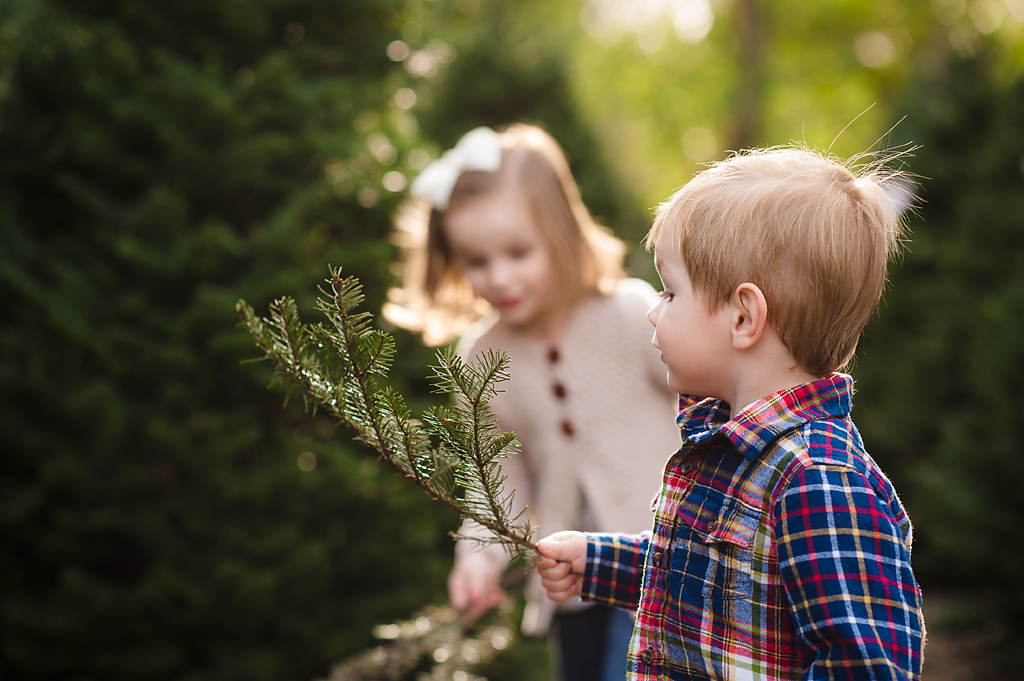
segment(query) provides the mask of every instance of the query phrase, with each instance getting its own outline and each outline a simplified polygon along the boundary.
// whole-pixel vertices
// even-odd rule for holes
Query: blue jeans
[[[557,643],[561,681],[621,681],[625,678],[627,669],[626,656],[634,624],[633,614],[621,609],[600,605],[595,605],[584,610],[570,613],[555,614],[555,638]]]

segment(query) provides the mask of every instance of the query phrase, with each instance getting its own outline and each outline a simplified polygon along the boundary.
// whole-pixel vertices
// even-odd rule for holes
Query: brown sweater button
[[[561,383],[557,383],[553,385],[553,391],[556,397],[563,400],[566,396],[566,388]]]
[[[551,348],[548,353],[548,358],[551,363],[555,363],[559,361],[560,357],[560,354],[557,348]]]
[[[561,425],[563,432],[568,436],[572,436],[575,432],[575,428],[572,422],[568,420],[564,420]]]

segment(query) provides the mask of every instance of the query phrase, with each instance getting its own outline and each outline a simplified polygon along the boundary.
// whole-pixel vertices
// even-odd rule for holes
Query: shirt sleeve
[[[860,473],[849,468],[813,466],[801,471],[775,505],[775,527],[780,571],[797,632],[805,680],[830,679],[920,679],[924,626],[921,614],[921,595],[911,569],[909,552],[891,508]]]
[[[639,602],[643,566],[650,542],[650,533],[646,532],[639,534],[615,534],[587,533],[587,562],[583,578],[582,595],[583,601],[592,601],[627,609],[636,609]]]

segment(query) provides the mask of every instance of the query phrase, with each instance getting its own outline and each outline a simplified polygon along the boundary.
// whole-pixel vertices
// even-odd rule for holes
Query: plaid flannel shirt
[[[850,376],[837,374],[757,401],[729,421],[729,406],[715,399],[679,398],[683,446],[667,462],[661,490],[654,502],[654,532],[637,535],[589,534],[583,598],[639,611],[629,652],[630,679],[919,679],[925,638],[920,591],[910,567],[911,523],[892,486],[867,453],[849,416],[853,386]]]

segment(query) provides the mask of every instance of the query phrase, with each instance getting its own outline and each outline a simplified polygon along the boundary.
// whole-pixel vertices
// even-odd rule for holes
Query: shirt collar
[[[680,395],[680,411],[677,421],[683,440],[698,443],[720,432],[748,459],[753,459],[780,434],[816,419],[847,416],[852,408],[853,379],[846,374],[834,373],[822,379],[774,393],[751,404],[730,420],[728,403],[715,398],[700,398],[688,395]]]

